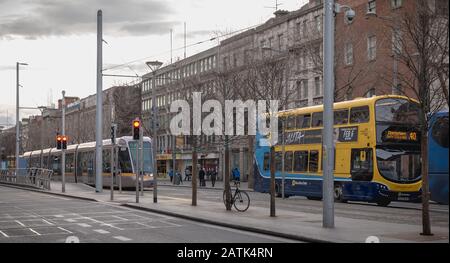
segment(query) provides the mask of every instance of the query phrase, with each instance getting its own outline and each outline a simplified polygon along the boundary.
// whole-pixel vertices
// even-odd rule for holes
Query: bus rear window
[[[367,106],[363,106],[361,107],[356,107],[351,109],[350,118],[350,123],[365,123],[369,122],[370,117],[369,112],[369,107]]]

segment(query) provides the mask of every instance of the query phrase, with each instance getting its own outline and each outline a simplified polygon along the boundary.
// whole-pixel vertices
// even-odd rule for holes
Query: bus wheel
[[[380,199],[376,201],[376,202],[378,206],[387,207],[391,202],[391,200],[384,198],[382,199]]]
[[[336,186],[335,184],[334,191],[334,200],[337,202],[346,203],[347,201],[343,199],[343,192],[342,185],[338,184]]]

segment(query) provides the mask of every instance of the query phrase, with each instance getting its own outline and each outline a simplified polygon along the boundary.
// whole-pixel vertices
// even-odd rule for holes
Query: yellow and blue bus
[[[96,142],[85,143],[67,146],[65,164],[65,174],[66,182],[84,183],[90,185],[95,185],[95,173],[96,169],[95,152]],[[137,143],[131,136],[124,136],[116,139],[118,150],[118,157],[122,188],[135,188],[136,184],[136,151]],[[54,148],[37,150],[24,153],[22,157],[26,162],[26,168],[43,168],[53,170],[53,175],[52,180],[61,180],[61,150]],[[143,140],[144,156],[143,169],[144,175],[143,179],[144,183],[144,187],[152,187],[154,182],[153,180],[151,146],[151,139],[145,136]],[[102,162],[103,172],[103,185],[106,187],[111,185],[111,140],[103,140],[103,158]],[[117,177],[114,182],[117,186]]]
[[[421,194],[421,175],[419,118],[420,108],[417,102],[406,97],[398,96],[377,96],[369,98],[362,98],[349,101],[334,103],[334,141],[335,145],[334,190],[335,200],[343,202],[350,201],[361,201],[374,202],[381,206],[387,206],[392,200],[419,201]],[[284,147],[284,164],[285,196],[305,196],[309,199],[316,200],[322,200],[322,150],[323,104],[311,107],[299,108],[278,113],[279,125],[285,128],[279,128],[279,137],[277,145],[275,145],[276,187],[277,194],[280,195],[282,183],[282,155]],[[256,139],[255,162],[255,182],[254,189],[259,192],[269,192],[270,186],[270,147],[262,145],[261,140],[270,137],[257,133]]]

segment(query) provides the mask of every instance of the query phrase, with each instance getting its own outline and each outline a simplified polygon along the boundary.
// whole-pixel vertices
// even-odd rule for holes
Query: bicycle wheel
[[[239,190],[235,196],[234,202],[234,206],[237,210],[241,212],[245,212],[249,207],[250,203],[250,199],[248,194],[244,191]]]
[[[223,200],[225,207],[227,206],[226,197],[226,190],[224,190],[223,193]],[[228,191],[230,192],[230,201],[232,205],[233,202],[233,196],[231,192],[232,191]]]

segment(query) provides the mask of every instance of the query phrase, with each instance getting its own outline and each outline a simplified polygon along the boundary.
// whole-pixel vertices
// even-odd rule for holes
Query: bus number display
[[[339,142],[353,142],[358,141],[358,127],[347,127],[343,128],[339,128],[339,139],[338,137]]]
[[[405,141],[417,141],[417,133],[415,132],[394,131],[393,131],[388,131],[386,134],[385,138],[386,140]]]

